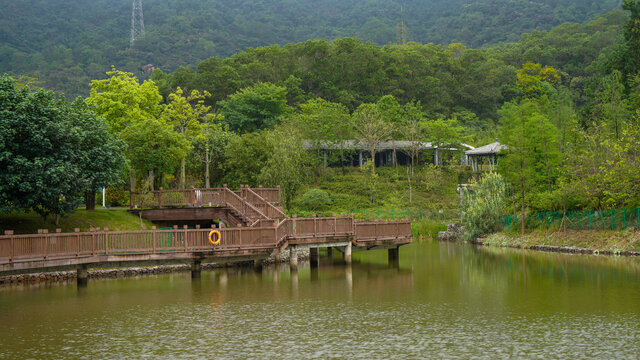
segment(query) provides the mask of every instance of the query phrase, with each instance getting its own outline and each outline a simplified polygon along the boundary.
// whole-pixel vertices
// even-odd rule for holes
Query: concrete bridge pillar
[[[263,260],[261,259],[255,259],[253,262],[254,271],[261,273],[263,269]]]
[[[388,251],[388,262],[390,263],[394,263],[399,261],[399,247],[394,247],[396,248],[389,248]]]
[[[319,249],[317,248],[310,248],[310,267],[313,268],[317,268],[319,265]]]
[[[343,254],[345,263],[347,264],[351,264],[352,262],[352,244],[350,243],[346,246],[345,246]]]
[[[201,261],[199,260],[194,260],[191,265],[191,278],[194,279],[199,279],[201,276]]]
[[[298,263],[297,250],[295,245],[291,245],[290,247],[289,245],[290,253],[290,270],[293,271],[297,271],[298,269]]]
[[[88,269],[87,265],[80,265],[77,269],[77,286],[80,287],[86,287],[88,283]]]

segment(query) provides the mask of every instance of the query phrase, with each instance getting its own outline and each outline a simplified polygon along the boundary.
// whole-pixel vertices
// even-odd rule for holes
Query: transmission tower
[[[400,24],[397,25],[397,43],[400,44],[405,45],[407,42],[407,38],[406,25],[404,21],[404,7],[405,6],[401,5],[401,20]]]
[[[143,14],[142,5],[142,0],[133,0],[132,11],[131,27],[131,31],[130,46],[133,47],[135,41],[144,37],[145,33],[144,28]]]

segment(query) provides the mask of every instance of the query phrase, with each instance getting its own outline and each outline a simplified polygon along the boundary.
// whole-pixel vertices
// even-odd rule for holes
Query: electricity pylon
[[[131,29],[130,47],[133,47],[135,41],[144,37],[145,32],[144,29],[143,13],[142,8],[142,0],[133,0],[132,10]]]

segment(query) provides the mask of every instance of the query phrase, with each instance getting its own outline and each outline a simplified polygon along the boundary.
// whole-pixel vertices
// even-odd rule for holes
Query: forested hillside
[[[328,39],[356,37],[383,45],[398,42],[398,26],[404,19],[408,41],[445,44],[460,42],[469,47],[477,47],[502,41],[516,41],[522,33],[534,30],[546,30],[565,22],[583,23],[618,7],[620,0],[397,0],[388,1],[322,0],[239,0],[233,1],[211,0],[143,0],[146,37],[129,50],[131,0],[30,0],[4,3],[0,16],[0,72],[37,77],[44,87],[63,91],[69,95],[87,95],[89,80],[102,77],[111,65],[142,76],[141,67],[148,64],[171,72],[178,67],[196,63],[212,56],[227,57],[248,47],[298,42],[310,39]]]

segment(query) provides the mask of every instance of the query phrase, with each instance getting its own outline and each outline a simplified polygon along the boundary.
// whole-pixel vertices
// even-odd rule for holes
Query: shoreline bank
[[[623,231],[579,230],[580,231],[567,230],[554,232],[542,231],[534,231],[524,235],[501,232],[489,235],[484,238],[475,239],[469,242],[477,245],[523,249],[547,252],[552,252],[572,254],[604,255],[615,256],[625,256],[636,257],[640,256],[640,232],[627,230]]]

